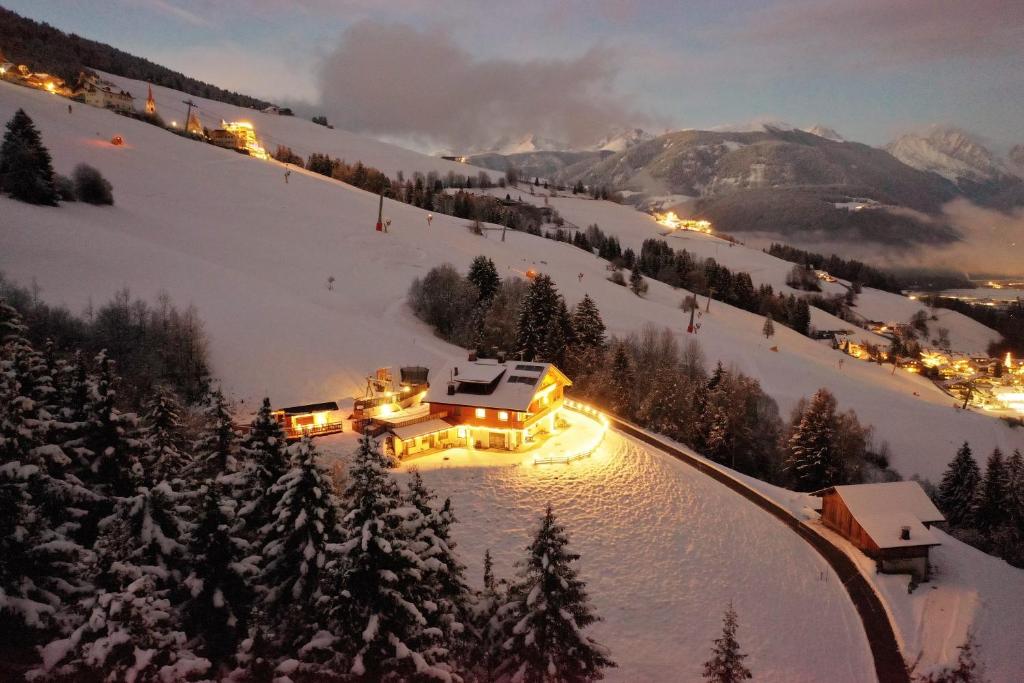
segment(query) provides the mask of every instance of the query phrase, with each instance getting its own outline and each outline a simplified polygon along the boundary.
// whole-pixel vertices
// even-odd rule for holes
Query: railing
[[[312,425],[296,428],[289,428],[284,430],[286,439],[291,440],[297,440],[307,436],[313,437],[342,432],[344,424],[342,421],[338,421],[317,425]]]
[[[602,443],[609,424],[608,418],[599,411],[585,404],[566,398],[562,400],[565,407],[593,419],[602,425],[601,431],[591,443],[570,454],[558,455],[536,455],[533,460],[534,464],[566,464],[585,457],[589,457]]]

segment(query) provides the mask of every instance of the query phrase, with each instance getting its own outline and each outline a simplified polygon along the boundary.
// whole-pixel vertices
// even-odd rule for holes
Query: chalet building
[[[552,364],[482,359],[469,361],[451,366],[428,388],[424,401],[429,407],[424,418],[416,422],[391,428],[390,446],[396,456],[403,457],[427,450],[460,447],[486,449],[517,450],[532,443],[541,433],[554,433],[556,416],[563,403],[565,390],[572,382]]]
[[[845,538],[868,556],[876,560],[878,571],[885,573],[908,573],[913,575],[915,581],[926,581],[929,574],[929,549],[940,544],[930,525],[946,521],[919,484],[915,480],[885,483],[835,486],[813,493],[822,499],[821,520],[825,525]]]
[[[317,436],[343,431],[344,419],[336,401],[319,403],[288,407],[275,410],[272,414],[282,427],[288,439],[299,439],[306,435]]]
[[[131,112],[134,108],[134,99],[130,93],[119,88],[115,85],[102,79],[95,75],[82,73],[79,77],[79,85],[73,94],[74,98],[89,105],[121,112]]]

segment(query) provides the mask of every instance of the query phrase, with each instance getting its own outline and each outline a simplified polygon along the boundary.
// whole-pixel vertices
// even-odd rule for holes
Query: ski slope
[[[690,467],[621,434],[610,432],[593,456],[566,466],[532,466],[524,456],[482,453],[454,456],[432,455],[407,462],[403,470],[418,469],[429,486],[451,500],[458,521],[452,530],[473,587],[482,586],[482,554],[490,548],[497,577],[512,578],[540,517],[549,501],[571,536],[571,549],[583,555],[578,565],[595,608],[604,621],[592,627],[592,636],[609,648],[619,668],[608,671],[607,680],[635,683],[701,680],[702,663],[708,658],[712,640],[720,635],[722,614],[731,599],[739,615],[739,638],[756,680],[795,683],[828,680],[838,683],[874,680],[874,667],[859,616],[828,564],[807,544],[775,518]],[[346,458],[351,440],[329,437],[317,443],[331,453]]]
[[[492,257],[503,275],[522,275],[529,267],[551,274],[571,306],[587,292],[595,299],[612,334],[625,335],[651,323],[669,327],[684,337],[686,321],[678,306],[684,294],[654,281],[645,299],[607,281],[604,262],[569,245],[510,231],[503,243],[494,231],[481,238],[470,233],[463,221],[438,214],[428,228],[424,211],[386,200],[384,213],[394,221],[389,235],[374,232],[378,197],[297,168],[286,185],[283,166],[181,138],[152,126],[79,104],[69,115],[66,100],[2,82],[0,89],[0,117],[6,121],[19,106],[26,109],[40,128],[59,172],[67,174],[83,160],[99,168],[114,184],[114,207],[69,204],[56,208],[30,206],[0,197],[0,271],[27,285],[35,278],[45,299],[78,310],[107,300],[118,287],[129,286],[135,295],[151,299],[164,290],[179,304],[196,303],[210,335],[213,366],[228,392],[250,405],[267,393],[279,405],[346,398],[364,387],[363,378],[376,367],[421,364],[436,368],[463,352],[438,340],[407,311],[403,301],[411,280],[446,261],[463,270],[477,254]],[[977,453],[1024,446],[1024,430],[1012,430],[989,416],[952,409],[952,400],[924,379],[867,363],[843,362],[840,353],[778,325],[769,345],[761,335],[762,318],[715,302],[698,335],[710,363],[720,359],[759,379],[785,415],[799,399],[826,385],[836,394],[843,409],[852,408],[892,447],[894,466],[907,477],[915,473],[936,480],[962,440],[969,440]],[[362,161],[384,169],[402,165],[408,154],[378,143],[363,143],[375,155]],[[294,149],[321,135],[342,134],[293,119],[298,126]],[[113,134],[123,135],[127,144],[116,148],[107,142]],[[333,292],[327,289],[328,276],[337,278]],[[339,148],[339,157],[357,158]]]

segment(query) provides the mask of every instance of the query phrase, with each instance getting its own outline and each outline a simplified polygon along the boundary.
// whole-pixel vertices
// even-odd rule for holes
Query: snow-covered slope
[[[549,502],[571,535],[572,549],[581,554],[580,569],[596,609],[605,621],[592,627],[594,638],[609,647],[619,667],[608,672],[607,680],[634,683],[701,680],[701,663],[707,659],[712,639],[719,636],[723,609],[731,600],[740,616],[739,637],[756,680],[791,683],[827,680],[855,682],[873,680],[873,665],[859,617],[827,564],[813,549],[776,519],[684,464],[617,433],[610,433],[596,453],[565,468],[523,464],[523,455],[434,455],[412,461],[406,467],[419,469],[428,485],[450,497],[458,520],[453,531],[473,585],[481,586],[483,552],[490,548],[498,577],[513,577],[539,516]]]
[[[152,86],[158,112],[166,122],[176,121],[180,127],[184,125],[187,108],[182,101],[191,100],[196,104],[203,126],[213,129],[220,125],[221,120],[234,121],[246,120],[252,122],[258,137],[269,153],[273,153],[279,144],[288,146],[296,153],[305,158],[314,153],[325,153],[352,163],[359,161],[372,165],[392,177],[400,170],[409,176],[418,171],[424,173],[435,171],[442,175],[452,171],[458,174],[475,175],[482,169],[439,158],[425,155],[391,144],[338,129],[329,129],[302,118],[263,113],[255,110],[197,97],[159,86]],[[145,101],[147,83],[101,72],[104,78],[131,92],[136,98],[136,106],[141,108]]]
[[[44,209],[0,198],[0,269],[24,284],[35,278],[45,299],[78,308],[105,300],[122,285],[151,300],[163,289],[179,304],[196,303],[209,331],[214,368],[231,392],[250,403],[268,393],[278,405],[344,398],[362,389],[364,376],[376,367],[415,363],[436,367],[462,351],[441,342],[409,314],[403,302],[410,281],[445,261],[464,269],[478,253],[493,257],[503,275],[521,274],[531,267],[551,274],[571,305],[590,292],[613,334],[624,335],[653,322],[684,334],[685,319],[678,306],[684,294],[654,282],[643,300],[606,280],[605,263],[571,246],[511,231],[505,241],[472,235],[461,220],[438,215],[428,229],[423,211],[388,200],[384,211],[393,221],[391,234],[374,233],[378,198],[324,177],[295,170],[285,185],[282,167],[181,138],[154,127],[82,105],[68,115],[65,100],[5,83],[0,89],[0,121],[23,106],[38,123],[59,172],[68,174],[77,162],[93,163],[112,181],[117,204],[109,209],[76,204]],[[779,326],[770,348],[760,335],[762,318],[717,303],[704,318],[699,337],[711,362],[720,359],[760,379],[785,415],[798,399],[828,385],[844,408],[854,408],[892,448],[894,466],[907,476],[917,473],[935,480],[965,438],[979,452],[1024,446],[1024,434],[984,415],[952,410],[950,398],[923,379],[865,363],[846,362],[839,371],[839,353]],[[553,200],[566,218],[580,225],[595,221],[608,231],[640,239],[640,230],[658,229],[646,216],[611,203]],[[365,142],[363,161],[381,168],[396,168],[424,157]],[[117,132],[128,144],[116,148],[105,142]],[[575,214],[568,201],[593,214]],[[735,246],[720,256],[747,253]],[[325,284],[332,274],[337,280],[333,292]]]
[[[837,142],[844,142],[847,140],[834,129],[830,127],[818,124],[804,130],[806,132]]]

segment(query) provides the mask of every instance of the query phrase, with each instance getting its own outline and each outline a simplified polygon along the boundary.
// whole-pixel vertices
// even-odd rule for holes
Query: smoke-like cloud
[[[914,256],[917,265],[943,267],[966,273],[1018,275],[1024,274],[1024,207],[1006,213],[978,206],[966,199],[957,199],[943,207],[944,216],[961,234],[963,240],[947,246],[926,248]]]
[[[596,46],[574,59],[536,59],[530,60],[480,59],[459,46],[448,33],[429,33],[399,24],[364,20],[346,29],[338,46],[323,60],[319,75],[322,107],[334,124],[349,130],[407,140],[457,151],[488,145],[499,139],[516,139],[530,133],[575,145],[591,143],[614,127],[646,122],[646,118],[633,112],[613,91],[617,70],[613,51]]]

